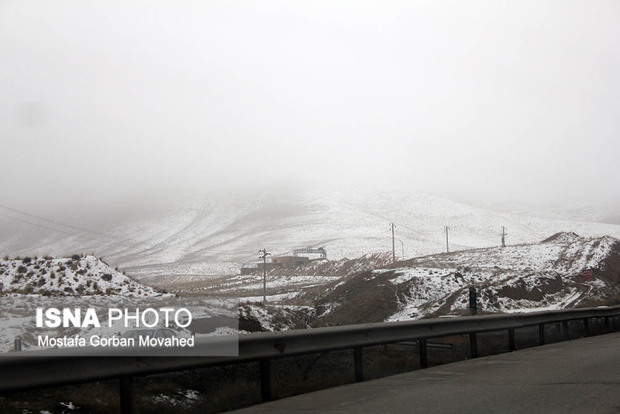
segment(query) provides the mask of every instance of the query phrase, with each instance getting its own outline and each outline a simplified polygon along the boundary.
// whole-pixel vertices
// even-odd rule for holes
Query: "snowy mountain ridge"
[[[391,250],[392,244],[389,223],[396,223],[396,254],[399,259],[430,254],[445,250],[444,226],[450,226],[450,250],[459,250],[499,245],[501,226],[508,227],[507,242],[511,244],[534,242],[557,232],[570,230],[586,236],[620,236],[620,225],[542,218],[483,209],[421,192],[365,192],[352,190],[348,192],[311,191],[261,193],[176,201],[174,207],[153,205],[140,207],[132,214],[108,212],[97,218],[89,211],[49,222],[11,212],[18,221],[0,217],[0,229],[4,235],[0,240],[0,251],[16,255],[64,254],[68,251],[91,251],[128,271],[143,274],[236,274],[243,264],[256,262],[258,249],[266,249],[274,255],[284,255],[299,247],[325,247],[331,260]]]

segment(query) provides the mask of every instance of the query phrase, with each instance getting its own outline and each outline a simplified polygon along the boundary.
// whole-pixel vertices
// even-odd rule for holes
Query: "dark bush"
[[[81,258],[81,256],[77,254],[75,254],[70,257],[74,260],[80,260]]]
[[[26,257],[22,259],[22,262],[26,264],[30,263],[33,260],[29,257]]]
[[[17,273],[24,274],[22,273],[26,273],[27,269],[25,266],[19,266],[17,270]]]
[[[110,274],[103,274],[101,277],[102,280],[110,282],[112,279],[112,275]]]

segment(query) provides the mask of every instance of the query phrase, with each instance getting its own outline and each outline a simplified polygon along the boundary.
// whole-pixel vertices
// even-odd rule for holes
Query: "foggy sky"
[[[22,208],[133,196],[238,187],[258,188],[280,184],[389,187],[424,190],[465,201],[555,203],[587,201],[592,204],[620,204],[620,194],[615,184],[620,171],[620,4],[616,1],[365,1],[53,1],[0,1],[0,203]]]

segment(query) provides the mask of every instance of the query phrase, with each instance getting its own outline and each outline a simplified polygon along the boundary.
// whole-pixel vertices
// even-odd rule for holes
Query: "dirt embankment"
[[[388,281],[393,272],[376,275],[370,271],[366,271],[350,279],[343,285],[336,288],[317,303],[317,308],[329,309],[331,305],[338,305],[336,308],[316,321],[316,326],[331,326],[345,324],[355,324],[381,322],[398,310],[398,294],[396,286]]]
[[[498,296],[505,297],[515,300],[519,300],[523,299],[537,302],[542,301],[546,295],[554,294],[560,291],[565,287],[560,274],[553,278],[549,277],[541,277],[536,280],[536,285],[528,288],[528,284],[522,279],[520,279],[514,284],[501,287],[498,291]]]

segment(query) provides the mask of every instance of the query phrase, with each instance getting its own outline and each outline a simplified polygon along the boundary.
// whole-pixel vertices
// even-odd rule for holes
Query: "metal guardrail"
[[[556,311],[434,319],[387,323],[378,323],[241,335],[239,339],[239,357],[180,357],[172,355],[164,357],[124,356],[112,349],[106,357],[76,356],[76,350],[60,349],[28,352],[28,356],[18,353],[0,358],[0,392],[14,391],[115,379],[120,381],[121,413],[133,413],[132,378],[155,374],[254,361],[260,361],[261,396],[263,400],[271,400],[270,360],[305,354],[348,349],[354,349],[355,380],[363,381],[362,351],[364,347],[417,340],[421,367],[428,367],[427,348],[427,339],[446,336],[468,334],[470,341],[470,357],[477,358],[477,333],[508,330],[508,344],[511,351],[515,350],[515,329],[534,326],[539,326],[539,344],[545,344],[545,324],[562,323],[568,340],[568,322],[578,320],[583,322],[586,334],[590,333],[590,320],[602,318],[606,327],[610,327],[610,318],[620,317],[620,306]],[[207,349],[220,339],[216,337],[206,341],[196,342],[195,347]]]

